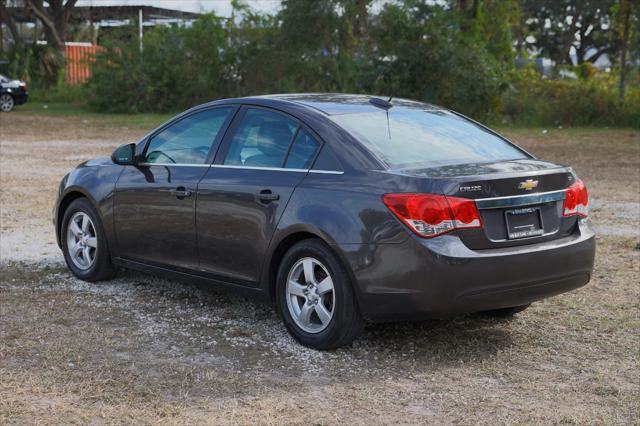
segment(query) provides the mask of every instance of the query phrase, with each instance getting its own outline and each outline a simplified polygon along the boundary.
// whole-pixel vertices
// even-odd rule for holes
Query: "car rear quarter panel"
[[[389,192],[432,192],[437,190],[430,180],[409,178],[376,171],[338,174],[309,173],[296,189],[278,226],[278,232],[284,232],[291,226],[302,224],[317,229],[327,237],[329,243],[352,244],[377,244],[402,242],[409,236],[407,229],[394,217],[382,202],[382,195]]]

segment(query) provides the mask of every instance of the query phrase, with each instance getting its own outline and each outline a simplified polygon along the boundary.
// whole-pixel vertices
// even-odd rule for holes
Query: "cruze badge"
[[[539,182],[540,181],[536,180],[528,179],[528,180],[521,182],[520,182],[518,187],[519,189],[523,189],[528,191],[533,189],[537,187]]]
[[[459,190],[462,192],[480,191],[482,188],[482,186],[480,185],[476,185],[472,186],[460,186]]]

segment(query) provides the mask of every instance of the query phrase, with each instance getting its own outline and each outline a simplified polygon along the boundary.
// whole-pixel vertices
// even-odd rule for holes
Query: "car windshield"
[[[453,113],[444,110],[404,108],[399,107],[385,111],[336,115],[331,118],[349,131],[392,169],[426,167],[433,167],[452,164],[479,163],[528,158],[525,153],[506,141],[480,126]]]

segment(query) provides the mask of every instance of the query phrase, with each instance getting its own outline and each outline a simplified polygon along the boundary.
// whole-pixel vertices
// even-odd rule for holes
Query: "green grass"
[[[100,113],[91,111],[83,106],[75,105],[71,103],[57,102],[49,102],[37,100],[30,101],[23,105],[16,107],[15,111],[22,114],[56,116],[76,117],[84,119],[89,119],[103,125],[126,126],[133,128],[152,128],[171,118],[175,114],[161,114],[153,113],[131,114]]]
[[[177,113],[141,113],[133,114],[111,113],[104,113],[92,111],[85,105],[69,102],[55,101],[49,102],[45,99],[32,97],[26,104],[17,107],[15,112],[37,115],[77,117],[94,121],[99,125],[126,126],[131,128],[150,129],[162,123],[172,117]],[[575,127],[549,126],[508,124],[497,122],[484,123],[497,131],[507,133],[514,131],[532,136],[538,136],[544,129],[549,133],[561,132],[576,136],[584,134],[605,133],[611,130],[625,130],[636,131],[636,129],[620,127],[611,128],[605,127],[591,127],[585,126]]]

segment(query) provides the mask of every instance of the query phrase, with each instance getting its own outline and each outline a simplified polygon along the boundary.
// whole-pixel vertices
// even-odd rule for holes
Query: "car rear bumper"
[[[340,247],[353,272],[361,311],[368,320],[378,321],[430,317],[440,317],[516,306],[526,304],[575,289],[588,283],[592,272],[595,254],[595,235],[590,221],[582,221],[571,236],[548,242],[523,246],[485,250],[469,250],[456,235],[446,235],[429,240],[413,237],[400,244],[368,245],[345,245]]]
[[[28,99],[28,93],[24,92],[15,92],[17,93],[12,93],[12,94],[14,98],[14,104],[16,105],[20,105],[26,103]]]

